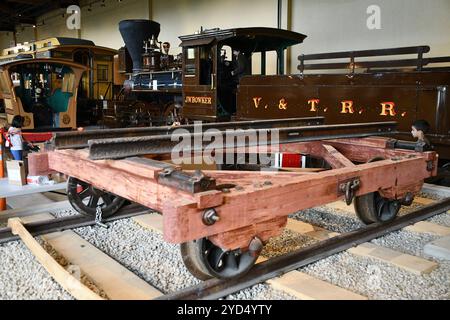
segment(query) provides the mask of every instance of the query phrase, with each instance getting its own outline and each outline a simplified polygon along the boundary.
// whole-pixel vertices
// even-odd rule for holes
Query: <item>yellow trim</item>
[[[8,58],[12,58],[20,54],[26,53],[34,55],[38,52],[43,52],[57,49],[70,48],[89,48],[96,52],[101,51],[105,51],[111,54],[117,54],[118,51],[114,49],[100,46],[93,45],[61,45],[57,38],[49,38],[40,40],[23,44],[8,48],[2,50],[0,56],[0,61]],[[33,46],[35,46],[37,50],[33,50]]]

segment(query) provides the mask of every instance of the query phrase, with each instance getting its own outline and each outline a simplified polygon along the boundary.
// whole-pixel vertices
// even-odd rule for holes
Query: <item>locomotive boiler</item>
[[[124,20],[119,23],[119,30],[126,46],[119,50],[119,72],[127,76],[118,101],[109,102],[104,121],[106,125],[120,127],[165,125],[180,121],[182,103],[181,99],[182,93],[181,56],[175,57],[169,54],[170,43],[162,43],[158,41],[160,30],[160,24],[150,20]]]

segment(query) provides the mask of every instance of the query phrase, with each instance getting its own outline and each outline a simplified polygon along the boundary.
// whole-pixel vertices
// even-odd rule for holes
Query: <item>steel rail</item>
[[[106,130],[91,130],[79,132],[78,131],[68,132],[57,132],[53,134],[52,147],[58,149],[84,148],[88,147],[88,140],[97,139],[102,139],[145,136],[168,135],[177,129],[185,129],[192,133],[195,129],[195,124],[190,125],[170,126],[135,128],[112,129]],[[231,129],[256,129],[280,127],[287,126],[318,125],[324,123],[324,117],[303,117],[301,118],[275,119],[267,120],[259,120],[230,122],[208,123],[202,123],[203,130],[214,129],[222,130]]]
[[[285,255],[268,260],[254,266],[250,272],[243,276],[238,278],[227,280],[211,279],[200,284],[172,294],[168,294],[158,298],[158,300],[189,300],[200,299],[205,300],[218,299],[263,282],[328,257],[332,255],[400,229],[446,211],[450,209],[450,199],[446,199],[439,202],[432,204],[400,217],[389,223],[379,223],[367,226],[361,229],[334,237],[303,249],[298,250]]]
[[[273,143],[272,139],[275,134],[279,144],[347,138],[359,138],[364,137],[396,134],[397,122],[372,122],[370,123],[342,124],[275,128],[248,130],[221,131],[217,130],[198,133],[177,132],[176,135],[164,135],[109,139],[97,139],[88,141],[89,147],[89,157],[94,160],[109,159],[115,159],[148,154],[170,154],[181,141],[188,141],[190,147],[189,151],[199,151],[211,144],[211,141],[216,141],[219,137],[222,142],[223,149],[228,148],[258,146],[268,145]],[[262,141],[260,137],[267,137]]]
[[[70,229],[95,225],[96,223],[93,217],[91,217],[80,215],[73,215],[75,216],[70,216],[48,220],[24,224],[25,228],[34,236],[37,236],[54,232],[59,232]],[[147,213],[151,210],[140,205],[132,204],[121,209],[113,216],[103,219],[101,223],[111,222],[117,220],[128,218]],[[0,229],[0,244],[5,243],[21,239],[19,237],[11,233],[11,229],[7,227]]]

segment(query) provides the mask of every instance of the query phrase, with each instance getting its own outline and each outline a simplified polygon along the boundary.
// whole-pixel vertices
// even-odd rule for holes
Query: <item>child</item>
[[[8,130],[9,141],[10,145],[10,150],[15,160],[23,160],[23,144],[24,138],[23,138],[21,129],[23,125],[24,119],[21,115],[16,115],[13,119],[11,125],[11,126]],[[28,143],[28,144],[32,146],[32,144]]]
[[[413,137],[418,139],[418,141],[416,142],[423,144],[429,148],[431,148],[431,144],[429,140],[425,136],[428,132],[430,128],[430,126],[428,122],[424,120],[416,120],[412,125],[412,130],[411,132]]]

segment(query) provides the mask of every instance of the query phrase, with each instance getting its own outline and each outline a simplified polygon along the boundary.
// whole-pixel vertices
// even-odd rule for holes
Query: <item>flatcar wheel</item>
[[[183,261],[188,270],[197,278],[201,280],[206,280],[214,277],[222,279],[235,278],[243,275],[249,271],[257,260],[258,255],[254,256],[250,251],[243,252],[240,250],[225,251],[215,245],[206,238],[200,239],[181,244],[180,248]]]
[[[365,195],[356,197],[354,201],[355,211],[360,220],[366,224],[369,224],[379,222],[388,222],[393,220],[397,215],[401,207],[401,205],[399,201],[387,199],[382,197],[378,192],[374,192]]]
[[[125,199],[107,192],[98,189],[87,183],[73,177],[68,178],[67,193],[68,199],[73,208],[81,214],[89,216],[95,217],[98,205],[102,210],[102,217],[105,218],[113,215],[121,208],[125,201]]]

